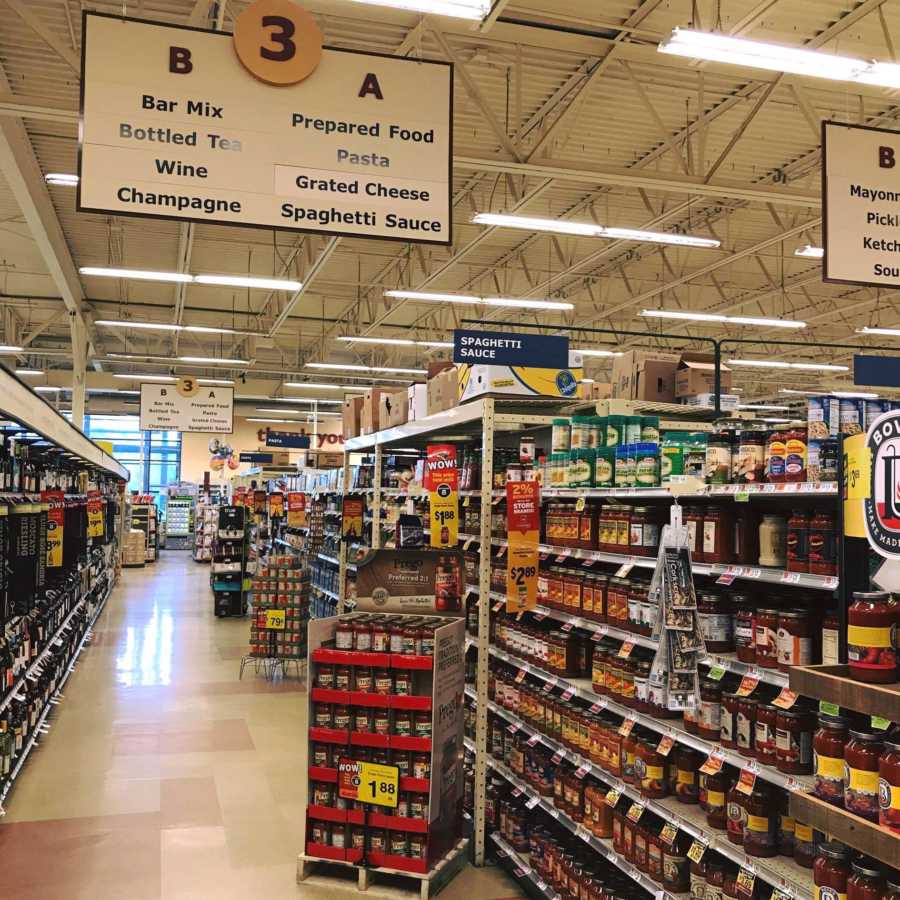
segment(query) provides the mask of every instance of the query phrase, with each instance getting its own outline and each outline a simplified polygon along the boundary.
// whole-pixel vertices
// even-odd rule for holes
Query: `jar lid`
[[[819,724],[826,727],[836,727],[845,728],[848,726],[849,722],[848,718],[844,716],[823,713],[818,716]]]
[[[859,740],[864,742],[879,743],[883,742],[884,732],[864,731],[851,730],[849,733],[851,738],[855,740]]]
[[[889,600],[890,596],[889,592],[881,591],[874,591],[870,592],[854,592],[852,595],[853,600],[878,601],[886,602]]]
[[[778,612],[779,618],[797,620],[810,617],[808,612],[799,610],[784,610]]]
[[[775,608],[762,608],[757,611],[757,614],[775,615],[777,616],[780,612],[780,610]]]
[[[853,862],[851,867],[853,872],[873,878],[882,878],[882,872],[877,862],[869,857],[860,856]]]
[[[826,856],[832,859],[843,861],[849,860],[849,851],[846,846],[836,841],[822,842],[817,846],[817,851],[820,856]]]

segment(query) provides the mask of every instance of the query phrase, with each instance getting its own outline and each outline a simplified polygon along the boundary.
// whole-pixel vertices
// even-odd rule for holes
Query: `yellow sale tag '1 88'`
[[[284,610],[269,609],[265,611],[265,628],[269,630],[284,630],[286,617]]]
[[[398,802],[399,769],[396,767],[366,762],[361,762],[356,798],[358,801],[392,807],[396,807]]]

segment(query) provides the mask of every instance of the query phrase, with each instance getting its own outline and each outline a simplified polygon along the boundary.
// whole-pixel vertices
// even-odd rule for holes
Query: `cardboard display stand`
[[[425,874],[458,843],[462,829],[463,780],[462,775],[464,660],[464,620],[455,618],[416,617],[417,621],[434,626],[434,655],[417,655],[337,649],[335,645],[339,624],[373,617],[356,613],[309,622],[309,785],[305,848],[306,856],[370,867]],[[354,691],[358,671],[390,672],[392,681],[402,672],[411,684],[411,694],[377,693],[374,682],[368,692]],[[430,737],[394,734],[399,715],[421,716],[430,712]],[[428,754],[428,778],[414,777],[412,768],[402,775],[392,763],[401,753]],[[351,691],[320,686],[320,667],[351,667]],[[316,724],[316,710],[325,704],[350,711],[349,728],[322,727]],[[389,734],[356,728],[358,716],[364,719],[367,707],[390,720]],[[397,815],[400,794],[427,798],[427,808],[421,816]],[[390,853],[395,833],[402,843],[424,845],[420,855]],[[332,765],[318,766],[313,750],[327,744]],[[382,764],[369,759],[376,751],[389,762]],[[323,794],[335,798],[328,806],[318,802]],[[314,840],[327,832],[332,836],[328,844]],[[364,846],[354,846],[353,834],[361,840],[364,833]]]

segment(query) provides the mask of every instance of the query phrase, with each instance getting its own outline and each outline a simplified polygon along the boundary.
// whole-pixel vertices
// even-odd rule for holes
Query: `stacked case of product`
[[[300,659],[305,657],[307,652],[306,641],[309,616],[309,598],[310,582],[308,569],[302,567],[299,558],[289,555],[272,555],[260,568],[252,582],[253,603],[255,614],[251,622],[250,635],[250,656],[264,658]],[[271,628],[266,613],[271,610],[284,611],[284,628]]]
[[[461,752],[463,736],[464,626],[463,619],[382,614],[356,614],[310,621],[309,778],[306,841],[307,856],[424,874],[459,841],[462,821],[462,791]],[[384,788],[386,804],[363,803],[345,795],[355,793],[348,786],[358,763],[372,764],[382,772],[397,768],[397,786]]]

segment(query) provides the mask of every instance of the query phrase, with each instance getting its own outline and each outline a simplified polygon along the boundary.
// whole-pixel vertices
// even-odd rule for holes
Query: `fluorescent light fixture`
[[[692,58],[838,81],[854,82],[892,88],[900,88],[900,66],[892,64],[838,55],[823,51],[811,50],[693,30],[676,28],[668,39],[657,46],[660,52]]]
[[[343,401],[339,400],[311,398],[295,398],[275,397],[270,399],[274,402],[285,403],[315,403],[329,405],[341,405]]]
[[[36,386],[33,390],[40,393],[57,393],[63,390],[70,390],[59,387],[55,386]]]
[[[757,404],[749,403],[747,404],[738,404],[738,410],[752,410],[775,411],[788,411],[791,407],[784,405]]]
[[[453,342],[433,341],[424,341],[408,339],[394,338],[387,338],[356,336],[342,336],[335,339],[344,342],[354,342],[391,345],[416,346],[421,346],[451,348],[454,346]]]
[[[368,372],[377,372],[424,375],[428,373],[426,370],[408,368],[394,367],[371,366],[339,363],[325,363],[318,362],[314,363],[307,363],[306,367],[322,369]]]
[[[794,255],[797,257],[821,259],[824,257],[824,248],[813,246],[808,244],[803,247],[795,250]]]
[[[589,378],[582,378],[579,383],[586,384],[591,384],[595,383],[595,379]]]
[[[269,423],[290,424],[297,424],[295,420],[270,418],[248,417],[247,416],[246,421],[251,422]]]
[[[810,371],[849,371],[849,367],[842,365],[809,363],[789,362],[770,360],[751,360],[731,359],[727,361],[729,365],[733,365],[745,367],[801,370]]]
[[[255,412],[264,413],[271,413],[283,415],[306,415],[308,414],[307,410],[299,410],[280,408],[261,408],[257,407]]]
[[[765,423],[778,424],[782,424],[790,422],[792,420],[785,418],[775,418],[767,417],[762,419]]]
[[[107,394],[126,395],[139,396],[141,392],[137,390],[122,389],[114,388],[87,388],[86,392],[90,394]]]
[[[690,321],[768,327],[776,327],[793,329],[806,328],[806,322],[796,320],[760,317],[732,316],[708,313],[682,311],[645,309],[641,311],[640,316],[645,317],[684,320]]]
[[[292,291],[298,291],[302,286],[302,282],[286,279],[282,279],[250,276],[228,275],[196,275],[192,277],[195,283],[199,284],[244,287],[256,289]]]
[[[95,325],[106,327],[117,327],[147,330],[159,330],[177,332],[220,334],[230,334],[253,335],[259,333],[220,327],[176,324],[172,323],[157,323],[129,320],[95,320]]]
[[[15,375],[26,376],[39,376],[44,374],[43,370],[32,369],[26,368],[15,368]]]
[[[5,353],[18,353],[23,352],[23,347],[11,345],[0,345],[0,354]]]
[[[574,305],[567,302],[544,300],[534,300],[527,298],[509,298],[487,297],[405,290],[389,290],[384,292],[384,296],[400,299],[417,300],[429,302],[443,302],[512,308],[556,310],[574,310]]]
[[[198,384],[209,385],[218,385],[231,386],[235,384],[234,380],[230,379],[200,378],[196,379]]]
[[[126,269],[122,268],[85,266],[79,268],[79,272],[84,275],[111,277],[135,280],[142,280],[226,286],[233,286],[273,290],[296,291],[302,287],[302,283],[291,280],[239,275],[195,275],[188,273]]]
[[[193,276],[185,273],[140,270],[106,267],[97,267],[85,266],[79,268],[79,272],[84,275],[121,278],[125,279],[185,283],[193,281]]]
[[[867,326],[862,328],[856,329],[856,333],[861,334],[871,334],[889,336],[900,336],[900,328],[891,328],[869,327]]]
[[[619,357],[623,355],[623,352],[588,348],[575,348],[573,352],[579,353],[584,356],[593,357]]]
[[[367,388],[357,385],[334,384],[310,382],[285,382],[281,387],[288,388],[308,388],[365,392]]]
[[[120,379],[163,382],[172,383],[176,382],[176,378],[171,376],[148,374],[129,374],[115,373],[113,377]]]
[[[78,185],[80,177],[76,174],[66,173],[48,173],[44,176],[46,183],[57,186],[66,186],[73,187]]]
[[[598,224],[490,213],[477,213],[472,221],[477,224],[524,229],[534,231],[541,231],[579,236],[631,241],[649,242],[703,248],[717,248],[721,244],[718,240],[674,233],[602,226]]]
[[[782,388],[778,393],[789,395],[818,396],[830,396],[842,399],[879,399],[879,394],[872,392],[852,392],[831,390],[809,391]]]
[[[227,358],[204,357],[186,356],[180,356],[176,358],[181,362],[209,365],[222,365],[245,366],[249,366],[250,362],[242,360]]]
[[[490,0],[355,0],[355,2],[367,5],[373,5],[414,12],[480,21],[487,15],[491,7]]]

